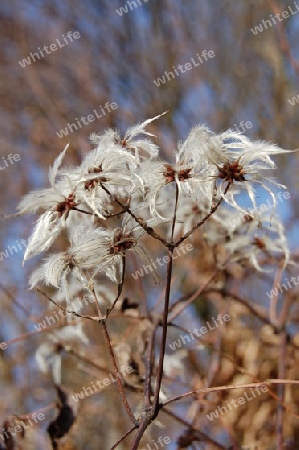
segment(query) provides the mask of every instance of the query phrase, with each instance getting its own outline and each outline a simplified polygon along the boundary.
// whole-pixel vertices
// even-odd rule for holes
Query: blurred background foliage
[[[88,139],[89,133],[102,131],[107,127],[116,127],[124,132],[128,126],[169,110],[165,117],[151,125],[151,131],[157,135],[165,158],[172,159],[177,140],[184,139],[192,126],[204,122],[216,133],[250,120],[252,127],[245,132],[251,138],[273,141],[284,148],[299,148],[298,130],[299,104],[292,106],[288,100],[299,93],[299,13],[255,35],[250,30],[262,21],[294,4],[288,1],[244,0],[150,0],[120,16],[115,10],[128,4],[121,0],[9,0],[0,3],[1,62],[2,74],[0,81],[1,116],[0,126],[1,157],[5,158],[11,153],[20,155],[21,159],[0,172],[1,214],[11,214],[22,195],[31,190],[48,186],[47,169],[68,141],[67,163],[76,165],[92,146]],[[0,385],[1,398],[0,415],[2,422],[10,413],[24,414],[55,402],[56,394],[47,376],[40,373],[32,356],[44,338],[44,332],[34,336],[25,336],[0,353],[2,381]],[[36,259],[22,267],[23,250],[0,260],[1,274],[0,297],[1,301],[0,340],[6,342],[33,331],[34,322],[47,313],[49,306],[45,299],[27,290],[27,276],[37,264]],[[109,448],[126,429],[128,424],[119,414],[119,400],[117,391],[97,396],[98,402],[90,402],[80,416],[76,425],[80,431],[67,448]],[[299,209],[298,156],[293,154],[287,157],[277,158],[277,178],[288,186],[291,198],[278,206],[278,212],[283,218],[294,253],[298,244],[297,222]],[[277,353],[268,355],[261,337],[258,341],[256,333],[266,332],[248,313],[245,339],[244,324],[237,319],[228,325],[234,331],[223,335],[225,350],[235,357],[240,338],[252,343],[247,349],[247,358],[261,362],[268,357],[270,367],[267,377],[277,363]],[[272,403],[270,409],[258,420],[253,420],[256,411],[247,411],[246,420],[237,426],[233,421],[213,431],[215,438],[220,431],[222,444],[233,445],[232,433],[242,445],[256,440],[267,414],[275,414]],[[0,252],[28,237],[34,217],[1,220]],[[215,57],[158,87],[152,82],[175,66],[188,62],[203,50],[214,51]],[[23,68],[18,63],[39,48],[54,43],[69,31],[79,31],[81,38]],[[60,139],[56,133],[78,118],[91,114],[107,102],[117,102],[117,109]],[[241,284],[242,276],[234,291],[241,290],[259,304],[267,307],[266,286],[271,286],[272,278]],[[189,275],[181,291],[190,292],[198,282],[197,275],[204,267],[198,242],[198,251],[189,257]],[[75,392],[88,383],[84,374],[69,377],[68,383]],[[171,435],[173,444],[180,433],[177,423],[170,421],[166,434]],[[212,314],[212,307],[198,305],[194,310],[205,320]],[[298,445],[299,425],[297,421],[286,435]],[[234,379],[232,374],[226,376],[220,368],[214,383],[226,383]],[[268,445],[259,448],[272,449],[272,428],[267,430]],[[245,439],[246,429],[251,425],[259,430]],[[19,448],[47,448],[41,442],[25,446]],[[189,373],[204,375],[194,363]],[[165,430],[154,428],[153,436],[162,434]],[[298,397],[293,394],[294,408],[298,410]],[[296,332],[297,319],[294,315],[292,333]],[[238,358],[238,364],[242,365],[243,352]],[[299,375],[293,369],[292,378]]]

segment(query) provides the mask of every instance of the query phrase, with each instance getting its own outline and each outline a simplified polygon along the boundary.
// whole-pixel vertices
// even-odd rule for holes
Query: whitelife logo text
[[[264,31],[264,29],[268,29],[268,26],[272,27],[272,26],[277,24],[277,23],[289,18],[291,13],[292,16],[298,13],[299,11],[299,7],[295,0],[293,5],[297,9],[295,10],[292,9],[292,6],[288,6],[288,10],[285,10],[280,13],[277,12],[274,18],[272,14],[270,14],[269,19],[265,20],[263,19],[261,23],[253,28],[251,28],[251,32],[255,35]]]
[[[177,66],[173,66],[173,71],[168,71],[170,72],[165,71],[163,75],[155,80],[153,80],[153,82],[158,88],[162,84],[164,84],[177,76],[190,70],[194,67],[200,66],[203,62],[209,60],[207,59],[212,58],[216,57],[214,51],[210,50],[211,51],[204,50],[200,56],[197,52],[196,59],[192,57],[190,61],[190,62],[185,63],[184,65],[180,64]]]
[[[214,330],[219,327],[219,326],[224,324],[224,322],[227,322],[231,320],[231,318],[229,314],[224,314],[223,317],[220,313],[215,320],[213,316],[212,319],[213,322],[212,327],[209,321],[206,322],[206,326],[203,326],[198,329],[196,328],[191,332],[189,329],[189,334],[184,335],[180,335],[180,338],[169,345],[172,350],[174,351],[182,346],[182,342],[184,346],[185,345],[195,339],[194,334],[195,334],[197,338],[199,338],[210,331]]]
[[[77,402],[80,400],[83,400],[86,396],[88,397],[93,394],[98,392],[104,388],[105,387],[117,381],[117,378],[114,378],[112,373],[108,373],[110,378],[105,378],[102,380],[98,380],[95,382],[92,381],[88,387],[83,387],[83,391],[81,391],[71,396],[74,401]],[[134,370],[131,366],[126,367],[122,366],[118,372],[123,373],[127,372],[129,374],[135,371]]]
[[[82,124],[87,125],[92,122],[96,120],[96,118],[100,118],[106,115],[107,112],[111,112],[111,109],[114,110],[118,108],[118,106],[116,102],[106,102],[105,106],[100,105],[99,108],[99,113],[95,108],[93,111],[94,114],[90,114],[87,116],[83,116],[82,115],[80,119],[77,118],[75,119],[76,123],[68,123],[66,128],[62,129],[58,132],[56,132],[56,134],[60,139],[66,136],[74,131],[78,131],[79,128],[82,128]],[[101,110],[102,114],[99,114]]]
[[[226,401],[226,406],[221,406],[223,407],[218,406],[216,410],[211,412],[210,414],[206,414],[206,417],[212,422],[215,418],[219,418],[219,411],[221,416],[229,411],[232,411],[231,404],[236,408],[246,403],[246,401],[250,401],[258,396],[255,394],[257,393],[259,397],[261,394],[267,392],[269,388],[265,385],[263,385],[259,387],[257,386],[254,391],[251,387],[250,389],[252,396],[248,396],[246,391],[245,390],[244,397],[240,396],[237,400],[233,399],[229,401]],[[262,392],[259,391],[261,390]]]
[[[166,255],[162,258],[158,258],[158,256],[155,260],[151,260],[151,264],[147,265],[143,265],[140,270],[138,270],[131,274],[135,280],[157,269],[157,267],[156,263],[161,267],[169,262],[169,257],[170,256]],[[178,258],[181,254],[185,254],[187,249],[187,251],[191,251],[193,248],[192,244],[188,243],[185,248],[184,244],[174,250],[172,258],[174,260]]]
[[[12,427],[8,426],[10,427],[3,428],[2,435],[0,432],[0,438],[4,441],[8,441],[9,440],[11,436],[16,436],[16,433],[21,433],[26,429],[27,429],[40,421],[44,420],[46,416],[42,413],[33,412],[35,413],[32,413],[30,419],[28,415],[25,420],[26,422],[27,420],[27,426],[23,419],[20,423]]]

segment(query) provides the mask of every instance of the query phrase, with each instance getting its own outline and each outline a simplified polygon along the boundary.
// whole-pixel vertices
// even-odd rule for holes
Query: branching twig
[[[230,186],[230,183],[228,183],[225,189],[223,194],[217,203],[213,206],[208,214],[190,230],[184,235],[175,243],[175,247],[179,246],[180,244],[192,234],[206,222],[216,211],[221,204],[223,200],[225,194],[227,193]]]
[[[170,404],[184,398],[201,393],[205,393],[212,392],[228,390],[241,389],[252,388],[256,388],[271,384],[299,384],[299,380],[292,380],[272,379],[268,379],[263,382],[255,383],[251,383],[239,385],[230,385],[198,389],[200,390],[191,391],[173,398],[162,402],[161,406]]]
[[[153,228],[148,226],[146,222],[141,218],[137,217],[131,210],[129,206],[123,205],[116,197],[112,195],[108,189],[101,183],[100,184],[100,185],[107,194],[111,196],[116,203],[123,208],[126,208],[126,210],[131,216],[144,230],[147,234],[163,243],[164,246],[169,247],[169,245],[165,239],[158,234],[157,234]]]
[[[67,314],[71,314],[79,318],[88,319],[94,321],[99,322],[99,320],[104,320],[104,318],[101,318],[93,316],[86,315],[82,315],[70,309],[65,308],[60,305],[54,300],[47,295],[43,290],[38,287],[35,289],[47,298],[47,299],[60,309],[64,311]]]

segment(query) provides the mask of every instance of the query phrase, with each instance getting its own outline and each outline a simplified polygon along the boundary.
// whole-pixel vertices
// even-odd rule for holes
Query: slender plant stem
[[[139,444],[148,426],[151,422],[152,421],[150,417],[151,416],[146,414],[144,415],[137,433],[135,437],[134,441],[132,445],[131,450],[138,450],[139,448]]]
[[[134,426],[138,427],[138,423],[129,405],[125,394],[124,389],[118,368],[113,349],[111,343],[110,337],[107,328],[106,321],[102,321],[101,323],[103,327],[104,334],[105,340],[106,341],[113,364],[117,380],[118,387],[122,398],[123,403],[128,415]]]
[[[159,401],[160,390],[162,381],[163,373],[163,365],[165,352],[167,333],[168,319],[168,315],[170,296],[172,273],[173,258],[172,257],[173,252],[173,248],[170,248],[168,252],[169,260],[167,266],[167,275],[165,293],[165,299],[162,322],[162,336],[159,357],[156,382],[154,396],[153,406],[151,412],[148,414],[144,414],[138,431],[132,446],[132,450],[137,450],[140,442],[143,436],[145,431],[150,423],[157,417],[160,408]]]
[[[125,256],[122,256],[122,276],[121,283],[118,284],[118,289],[117,296],[114,301],[112,305],[107,309],[106,313],[106,317],[107,319],[109,315],[114,308],[121,295],[125,278],[125,274],[126,260]]]
[[[165,401],[161,404],[162,408],[163,406],[193,395],[197,395],[200,393],[206,393],[218,391],[237,389],[256,388],[269,385],[270,384],[299,384],[299,380],[274,379],[268,379],[262,382],[242,384],[243,385],[232,385],[220,386],[208,388],[203,388],[198,390],[192,391],[186,393]]]
[[[71,209],[79,212],[80,212],[84,214],[90,215],[94,215],[94,213],[89,211],[86,211],[76,207],[74,207]]]
[[[151,386],[152,376],[155,359],[155,341],[157,326],[155,325],[153,330],[151,330],[151,333],[148,346],[148,353],[146,361],[146,367],[145,388],[144,392],[145,396],[145,408],[148,408],[150,406]]]
[[[163,313],[162,324],[162,337],[160,349],[158,368],[156,384],[155,388],[154,401],[154,412],[156,416],[158,414],[159,406],[159,397],[162,380],[163,374],[163,367],[165,351],[167,334],[168,320],[168,314],[170,298],[170,293],[172,273],[173,261],[173,250],[169,249],[168,255],[169,259],[167,266],[167,274],[165,294],[165,300]]]

